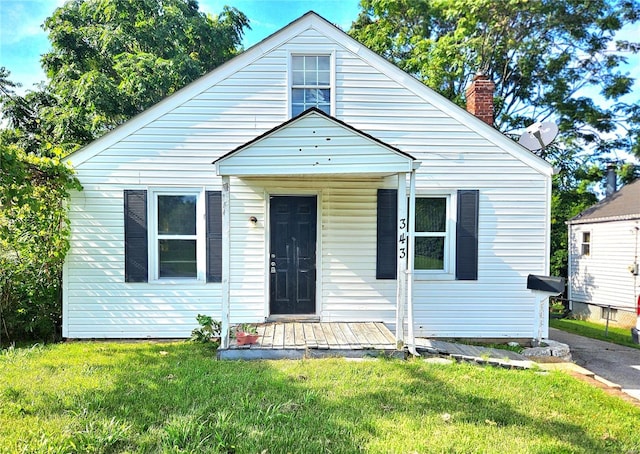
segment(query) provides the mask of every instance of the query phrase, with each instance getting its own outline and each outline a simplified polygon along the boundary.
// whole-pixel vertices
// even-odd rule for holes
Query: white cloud
[[[50,16],[56,8],[64,4],[64,0],[0,0],[0,46],[5,46],[18,44],[23,40],[32,37],[46,35],[41,26],[46,18]]]

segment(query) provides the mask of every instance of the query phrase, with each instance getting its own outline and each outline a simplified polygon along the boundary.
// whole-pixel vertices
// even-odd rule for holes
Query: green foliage
[[[42,64],[49,79],[48,84],[22,97],[4,94],[4,115],[19,132],[20,145],[29,150],[28,145],[54,143],[68,152],[93,140],[228,60],[239,52],[244,29],[249,27],[246,16],[234,8],[225,7],[221,15],[213,17],[200,12],[196,0],[71,0],[58,9],[45,21],[44,28],[49,34],[52,49],[42,56]],[[0,89],[8,75],[0,72]]]
[[[41,157],[26,153],[19,148],[0,143],[0,342],[25,338],[49,340],[55,338],[61,311],[59,302],[60,280],[63,261],[68,247],[69,230],[64,202],[71,189],[81,189],[69,166],[60,162],[60,149],[49,150],[52,157]]]
[[[511,370],[460,363],[435,364],[423,361],[375,360],[355,362],[342,359],[262,361],[214,361],[210,350],[194,343],[151,343],[73,342],[26,350],[17,349],[0,355],[0,452],[207,453],[287,453],[390,453],[503,452],[532,453],[578,452],[583,453],[628,453],[640,451],[639,408],[561,372],[544,373],[534,370]]]
[[[221,330],[221,322],[215,320],[210,316],[198,314],[196,318],[201,327],[192,330],[191,336],[191,340],[195,342],[206,343],[215,342],[218,346]]]
[[[257,329],[255,325],[246,323],[244,323],[237,326],[236,327],[236,332],[242,332],[246,334],[257,334]]]

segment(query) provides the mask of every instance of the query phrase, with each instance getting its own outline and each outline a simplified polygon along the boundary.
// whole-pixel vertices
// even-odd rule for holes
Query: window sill
[[[150,280],[149,283],[155,285],[179,285],[177,286],[184,285],[203,285],[207,283],[205,280],[199,279],[194,279],[186,278],[184,279],[162,279]]]
[[[414,271],[414,275],[415,281],[451,281],[455,280],[455,275],[451,273],[433,272],[418,271]]]

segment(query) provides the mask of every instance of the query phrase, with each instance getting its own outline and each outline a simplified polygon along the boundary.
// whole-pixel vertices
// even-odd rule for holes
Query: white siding
[[[84,172],[80,171],[79,176],[84,185],[84,191],[73,194],[70,203],[70,219],[72,228],[71,247],[65,263],[63,290],[63,336],[73,338],[177,338],[188,337],[197,324],[195,318],[198,313],[219,313],[221,304],[221,284],[196,284],[166,285],[124,282],[124,242],[123,187],[105,185],[101,188],[85,183]],[[126,189],[141,189],[132,185]]]
[[[333,175],[346,174],[410,172],[414,163],[412,159],[316,112],[310,112],[304,116],[271,133],[248,146],[217,162],[218,174],[223,175],[247,176],[298,175]]]
[[[625,309],[631,312],[635,312],[637,296],[640,292],[640,278],[632,275],[628,268],[636,259],[636,243],[638,234],[636,228],[640,227],[640,221],[628,220],[630,221],[619,221],[572,225],[569,232],[570,236],[569,241],[570,247],[569,256],[571,273],[570,278],[571,299],[578,302],[606,305]],[[581,254],[582,232],[590,232],[590,253],[587,257]]]
[[[198,93],[132,133],[118,133],[119,140],[88,158],[78,154],[77,174],[86,190],[71,199],[72,247],[66,262],[64,289],[64,335],[68,337],[187,337],[199,312],[220,318],[221,284],[171,286],[123,283],[123,189],[194,186],[220,190],[221,181],[210,162],[287,120],[287,63],[290,52],[314,53],[333,52],[336,60],[335,117],[423,161],[417,179],[418,191],[470,189],[480,190],[479,281],[418,281],[415,287],[416,334],[444,337],[533,337],[538,322],[534,319],[535,297],[525,288],[528,273],[547,274],[549,179],[529,164],[536,160],[501,147],[500,140],[487,140],[492,134],[460,121],[434,105],[407,75],[405,81],[394,80],[342,45],[311,28],[233,72],[224,67],[229,76]],[[318,193],[320,206],[319,313],[324,320],[381,320],[394,323],[395,281],[375,280],[376,188],[395,184],[355,174],[352,179],[231,179],[231,322],[261,320],[268,314],[265,225],[268,192]],[[257,216],[259,225],[252,229],[247,218]]]

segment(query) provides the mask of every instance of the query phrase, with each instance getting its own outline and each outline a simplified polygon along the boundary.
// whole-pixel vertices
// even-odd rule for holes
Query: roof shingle
[[[620,220],[640,219],[640,179],[635,181],[624,186],[618,191],[591,207],[585,210],[569,221],[569,224],[578,224],[594,222],[600,222]]]

